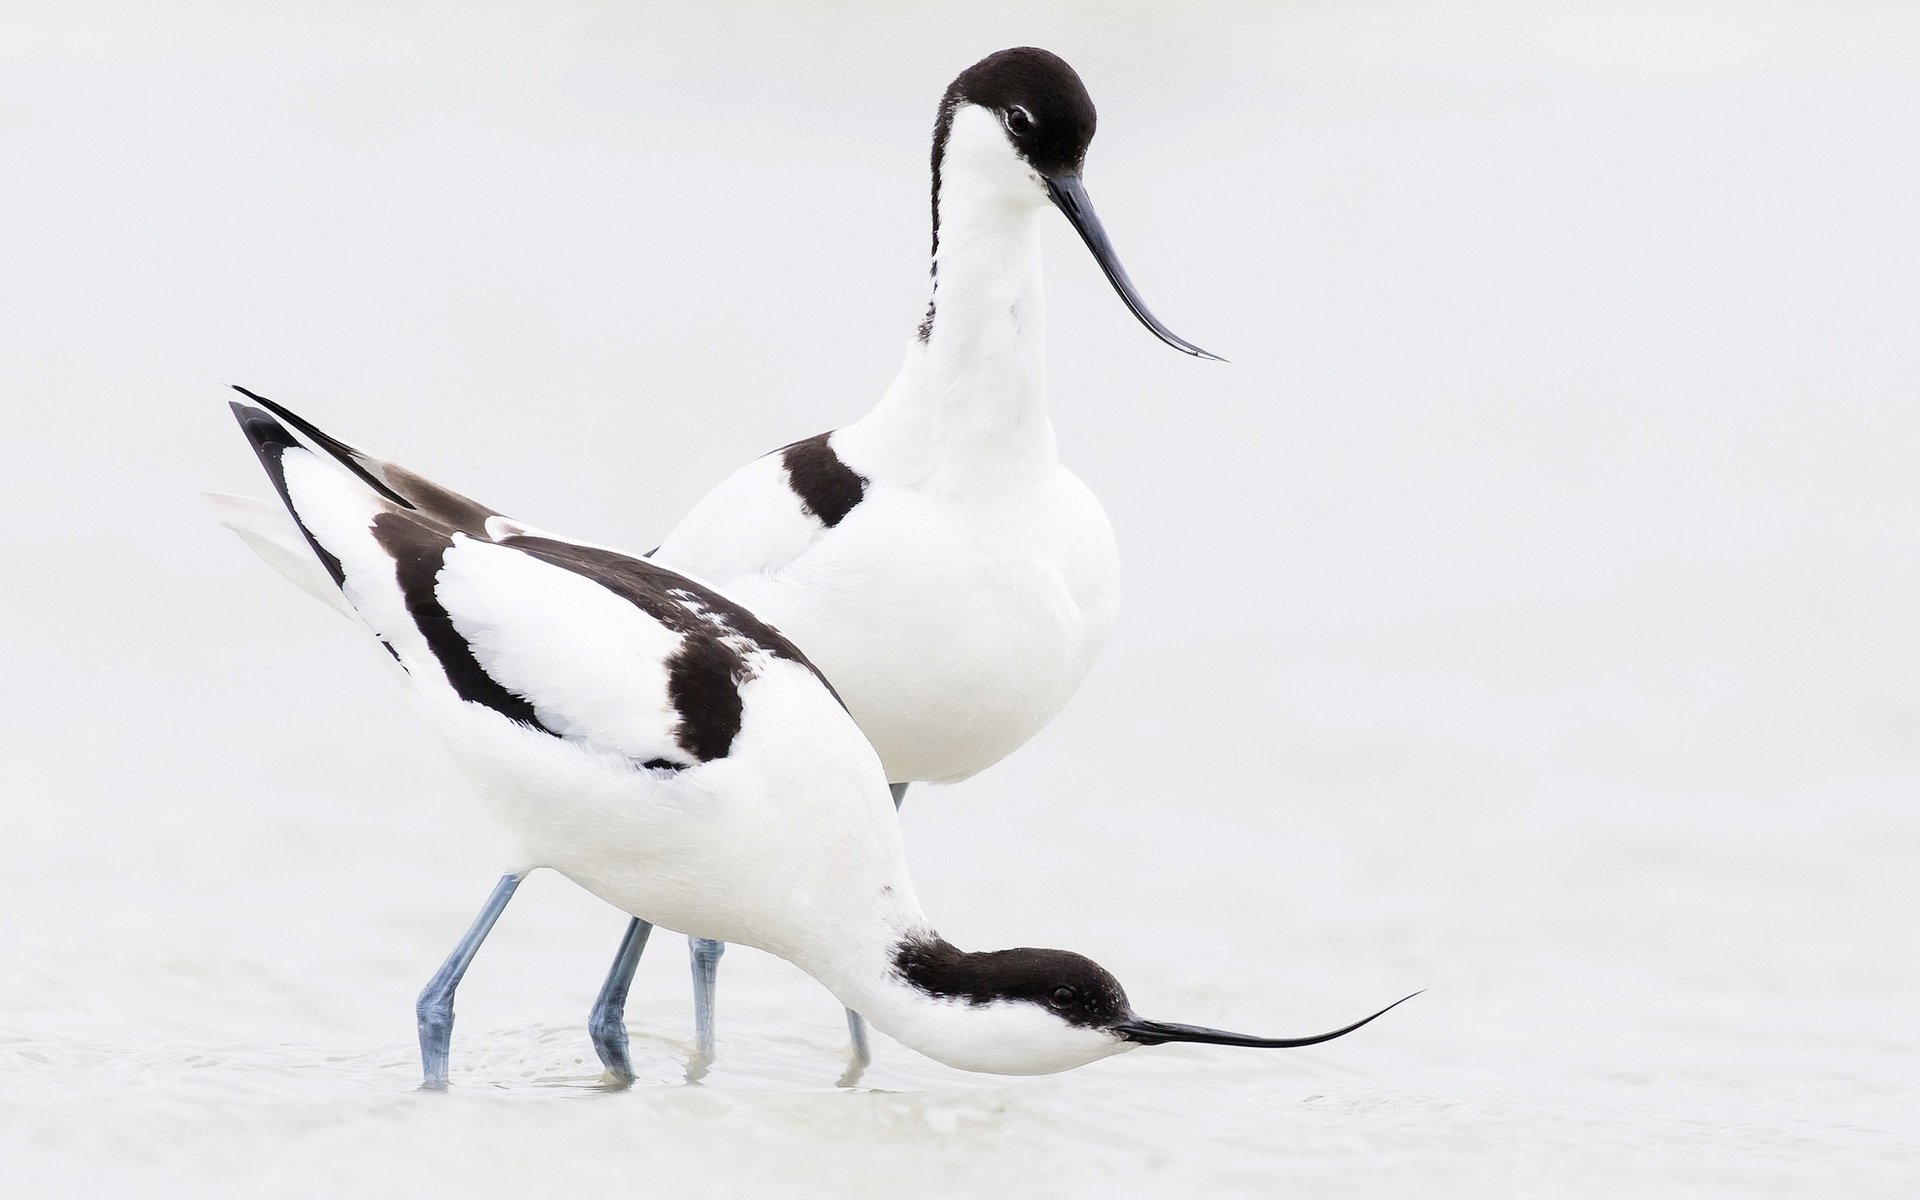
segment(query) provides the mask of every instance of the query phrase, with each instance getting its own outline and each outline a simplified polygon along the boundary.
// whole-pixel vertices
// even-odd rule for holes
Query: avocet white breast
[[[1341,1036],[1374,1018],[1310,1038],[1268,1039],[1137,1018],[1114,977],[1085,957],[1059,950],[960,951],[933,931],[916,900],[882,763],[827,681],[788,638],[705,584],[653,562],[547,536],[335,440],[276,405],[232,407],[306,544],[309,583],[333,588],[404,670],[416,709],[448,744],[492,812],[519,844],[519,860],[420,1001],[426,1083],[445,1086],[455,987],[524,873],[549,866],[634,917],[697,936],[753,945],[792,961],[894,1038],[948,1065],[975,1071],[1032,1075],[1069,1069],[1142,1045],[1181,1041],[1253,1046],[1302,1046]]]

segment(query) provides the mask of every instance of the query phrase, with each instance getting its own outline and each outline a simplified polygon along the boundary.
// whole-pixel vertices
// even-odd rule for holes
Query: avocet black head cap
[[[1097,111],[1082,81],[1070,65],[1045,49],[1019,47],[997,52],[966,69],[949,86],[946,107],[966,102],[995,113],[1017,153],[1043,176],[1079,173],[1097,125]]]
[[[1121,985],[1108,971],[1084,956],[1067,951],[1029,948],[978,953],[966,953],[937,937],[911,939],[898,947],[894,967],[907,984],[927,996],[968,1007],[968,1037],[947,1039],[938,1049],[921,1045],[923,1051],[964,1069],[1010,1074],[1038,1074],[1065,1070],[1144,1045],[1184,1042],[1264,1048],[1304,1047],[1341,1037],[1369,1023],[1409,997],[1340,1029],[1305,1037],[1267,1038],[1192,1025],[1146,1020],[1135,1015]]]
[[[938,253],[941,174],[960,114],[972,108],[990,115],[1027,175],[1067,217],[1087,245],[1109,281],[1135,316],[1164,342],[1196,357],[1224,361],[1173,333],[1151,313],[1125,271],[1082,183],[1081,170],[1098,122],[1095,107],[1080,77],[1063,59],[1041,48],[1018,47],[993,53],[965,70],[951,83],[942,102],[934,137],[935,248]]]

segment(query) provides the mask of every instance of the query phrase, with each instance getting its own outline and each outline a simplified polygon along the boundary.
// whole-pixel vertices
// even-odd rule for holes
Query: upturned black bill
[[[1302,1038],[1265,1038],[1198,1026],[1130,1018],[1113,1026],[1113,1031],[1130,1041],[1146,1045],[1154,1045],[1172,1042],[1183,1042],[1264,1048],[1293,1048],[1309,1046],[1341,1037],[1358,1029],[1420,993],[1416,992],[1357,1022],[1330,1032]]]
[[[1177,336],[1154,316],[1141,298],[1120,262],[1109,238],[1094,210],[1078,174],[1064,173],[1045,180],[1049,196],[1080,234],[1111,284],[1136,317],[1166,344],[1194,356],[1215,361],[1227,361]]]

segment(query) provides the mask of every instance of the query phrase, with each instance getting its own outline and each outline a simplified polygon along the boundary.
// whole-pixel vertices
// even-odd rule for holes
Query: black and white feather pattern
[[[339,441],[271,400],[246,392],[257,405],[234,402],[234,413],[308,545],[351,605],[412,676],[441,681],[459,697],[531,730],[616,754],[651,770],[682,768],[728,756],[743,722],[742,686],[778,659],[818,673],[782,634],[705,585],[642,558],[539,534],[478,503]]]

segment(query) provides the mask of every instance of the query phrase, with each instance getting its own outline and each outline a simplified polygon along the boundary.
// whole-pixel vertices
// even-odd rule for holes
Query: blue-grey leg
[[[416,1011],[424,1077],[423,1086],[435,1090],[446,1089],[455,992],[468,966],[521,882],[522,876],[510,873],[501,877],[483,908],[465,935],[419,996]]]
[[[863,1018],[857,1013],[847,1010],[847,1019],[852,1046],[852,1050],[856,1066],[863,1067],[871,1060],[870,1049]],[[903,782],[890,785],[890,789],[897,811],[901,808],[910,783]]]
[[[624,1009],[630,985],[652,928],[649,923],[633,918],[627,927],[612,967],[597,998],[589,1020],[589,1032],[598,1057],[615,1082],[624,1085],[633,1081],[628,1049],[628,1039],[624,1023]]]
[[[709,939],[689,938],[689,944],[694,990],[695,1016],[695,1051],[697,1056],[708,1061],[713,1060],[715,1044],[714,1023],[714,1000],[718,963],[725,949],[725,943]]]

